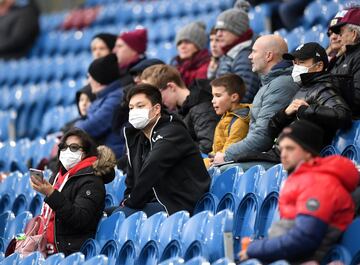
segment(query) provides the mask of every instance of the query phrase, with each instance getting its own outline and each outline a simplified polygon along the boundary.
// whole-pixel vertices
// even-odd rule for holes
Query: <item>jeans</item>
[[[143,209],[136,209],[125,206],[126,207],[112,207],[105,209],[105,211],[109,217],[112,213],[118,212],[120,211],[124,213],[126,217],[127,217],[138,211],[142,211],[146,213],[147,217],[149,217],[161,211],[166,212],[166,210],[160,203],[156,202],[152,202],[150,203],[146,203]]]

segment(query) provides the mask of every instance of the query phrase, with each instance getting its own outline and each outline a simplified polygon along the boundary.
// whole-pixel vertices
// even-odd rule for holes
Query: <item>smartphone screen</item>
[[[40,181],[43,181],[44,175],[42,170],[34,169],[35,168],[30,168],[29,171],[30,171],[30,175],[33,176]]]

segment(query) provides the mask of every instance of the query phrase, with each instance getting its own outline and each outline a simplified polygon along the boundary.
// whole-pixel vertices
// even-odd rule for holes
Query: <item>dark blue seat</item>
[[[141,250],[138,257],[137,264],[145,264],[149,265],[152,264],[156,264],[160,258],[160,256],[164,249],[167,244],[173,240],[180,240],[181,235],[184,224],[189,220],[189,213],[185,211],[180,211],[173,214],[165,220],[163,222],[159,230],[157,241],[153,240],[148,241]]]
[[[338,149],[334,146],[332,145],[328,145],[322,149],[320,155],[323,157],[334,155],[340,154],[339,150],[336,150]]]
[[[108,258],[104,255],[98,255],[90,259],[83,263],[81,264],[84,265],[108,265],[109,263],[109,262]]]
[[[21,257],[18,253],[14,253],[4,259],[0,262],[0,265],[10,265],[19,264],[21,259]]]
[[[59,265],[78,265],[83,264],[85,260],[85,256],[80,252],[76,252],[68,256],[59,263]]]
[[[267,237],[269,229],[274,222],[280,219],[278,208],[278,200],[279,196],[278,192],[274,191],[275,192],[270,192],[261,203],[258,215],[256,219],[255,226],[255,233],[256,238],[260,238]]]
[[[347,146],[352,144],[359,145],[360,145],[360,121],[353,121],[352,124],[351,128],[350,128],[346,130],[341,129],[337,132],[335,137],[334,137],[332,145],[334,145],[339,152],[341,153]]]
[[[183,264],[185,265],[209,265],[209,262],[203,257],[194,257],[193,259],[189,260],[188,261]]]
[[[188,220],[185,224],[182,231],[180,240],[174,240],[169,243],[165,248],[161,256],[160,261],[164,261],[179,256],[183,256],[187,248],[195,241],[203,241],[205,237],[204,233],[209,219],[214,215],[209,211],[205,211],[195,215]]]
[[[214,265],[230,265],[235,264],[227,258],[222,258],[218,260],[211,264]]]
[[[54,254],[46,258],[45,263],[44,261],[43,265],[58,265],[65,257],[66,256],[62,253],[58,253]]]
[[[144,212],[139,211],[139,212],[134,213],[128,217],[123,221],[121,225],[116,232],[117,236],[113,239],[107,240],[101,249],[100,254],[103,254],[108,257],[111,263],[116,261],[120,252],[126,255],[119,258],[124,261],[125,264],[128,264],[125,262],[128,258],[133,260],[134,253],[128,252],[135,249],[134,242],[138,242],[139,237],[141,228],[147,217]]]
[[[342,151],[341,155],[348,158],[354,162],[354,163],[359,164],[360,162],[360,150],[358,146],[354,145],[349,145]]]
[[[116,212],[109,217],[102,219],[98,225],[97,231],[94,239],[89,239],[82,244],[80,251],[85,255],[86,259],[93,257],[100,253],[101,248],[103,247],[108,240],[118,238],[119,229],[122,223],[125,219],[125,215],[121,212]]]
[[[175,258],[171,258],[164,261],[158,264],[161,265],[177,265],[184,264],[184,260],[180,257],[173,257]]]
[[[279,192],[280,188],[283,178],[286,178],[286,173],[283,168],[281,164],[278,164],[268,169],[265,174],[260,177],[257,186],[255,193],[260,197],[261,201],[262,200],[270,193],[276,191],[274,192]]]
[[[291,264],[284,260],[278,260],[280,261],[276,261],[269,264],[270,265],[289,265]]]

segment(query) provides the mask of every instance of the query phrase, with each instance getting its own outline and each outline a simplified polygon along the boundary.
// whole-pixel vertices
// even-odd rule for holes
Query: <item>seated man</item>
[[[127,216],[142,209],[148,216],[160,211],[165,211],[170,215],[176,211],[185,210],[191,213],[197,201],[209,189],[210,178],[203,162],[199,151],[183,123],[175,116],[167,114],[162,107],[162,100],[160,90],[150,85],[142,84],[132,88],[128,93],[129,111],[129,123],[133,126],[125,128],[124,133],[126,141],[128,162],[125,197],[117,211],[123,211]]]
[[[295,264],[310,260],[321,261],[325,254],[333,244],[337,242],[342,233],[352,221],[354,216],[354,203],[350,194],[359,183],[359,174],[355,166],[349,159],[336,155],[323,158],[318,157],[322,144],[323,130],[316,125],[304,120],[299,120],[285,128],[279,138],[279,142],[281,154],[281,159],[284,169],[288,171],[289,176],[280,192],[279,202],[280,220],[272,224],[269,230],[269,238],[251,242],[247,249],[240,252],[240,259],[255,258],[268,263],[278,260],[283,259]]]
[[[346,128],[351,125],[351,112],[348,106],[342,97],[338,95],[337,88],[334,87],[331,74],[327,73],[326,69],[328,65],[328,58],[325,49],[317,43],[311,42],[300,46],[293,54],[283,54],[283,59],[293,60],[294,64],[294,68],[292,74],[293,80],[300,85],[300,89],[295,95],[291,104],[287,107],[277,113],[270,121],[269,126],[274,138],[278,136],[282,129],[297,119],[305,119],[317,124],[324,129],[325,133],[323,144],[326,145],[330,144],[338,128]]]
[[[142,82],[145,83],[150,84],[160,89],[164,105],[171,111],[177,111],[183,117],[183,121],[195,142],[198,143],[199,148],[202,153],[207,154],[211,151],[212,144],[215,128],[219,119],[215,112],[211,102],[212,99],[211,88],[207,80],[195,80],[190,87],[187,87],[183,81],[178,70],[172,66],[166,65],[155,65],[145,69],[141,77]]]
[[[119,75],[117,60],[115,54],[110,54],[106,56],[95,60],[90,64],[88,72],[89,72],[89,81],[92,93],[96,94],[96,100],[91,105],[85,118],[76,122],[74,126],[79,128],[85,131],[92,136],[97,143],[105,145],[111,148],[118,158],[122,155],[124,142],[122,135],[113,131],[112,130],[112,119],[115,106],[121,101],[123,94],[122,90],[118,81]]]

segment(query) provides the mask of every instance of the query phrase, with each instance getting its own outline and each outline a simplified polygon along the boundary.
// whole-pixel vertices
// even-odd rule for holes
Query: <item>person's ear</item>
[[[267,62],[268,62],[272,61],[274,56],[273,53],[274,52],[269,51],[267,52],[266,53],[265,57]]]
[[[155,115],[157,115],[161,113],[161,104],[157,103],[159,104],[155,104],[154,107]]]
[[[231,103],[235,103],[239,101],[239,94],[237,93],[232,93],[230,97],[231,101]]]
[[[173,82],[169,82],[167,83],[168,89],[170,89],[171,92],[175,92],[177,87],[175,83]]]

